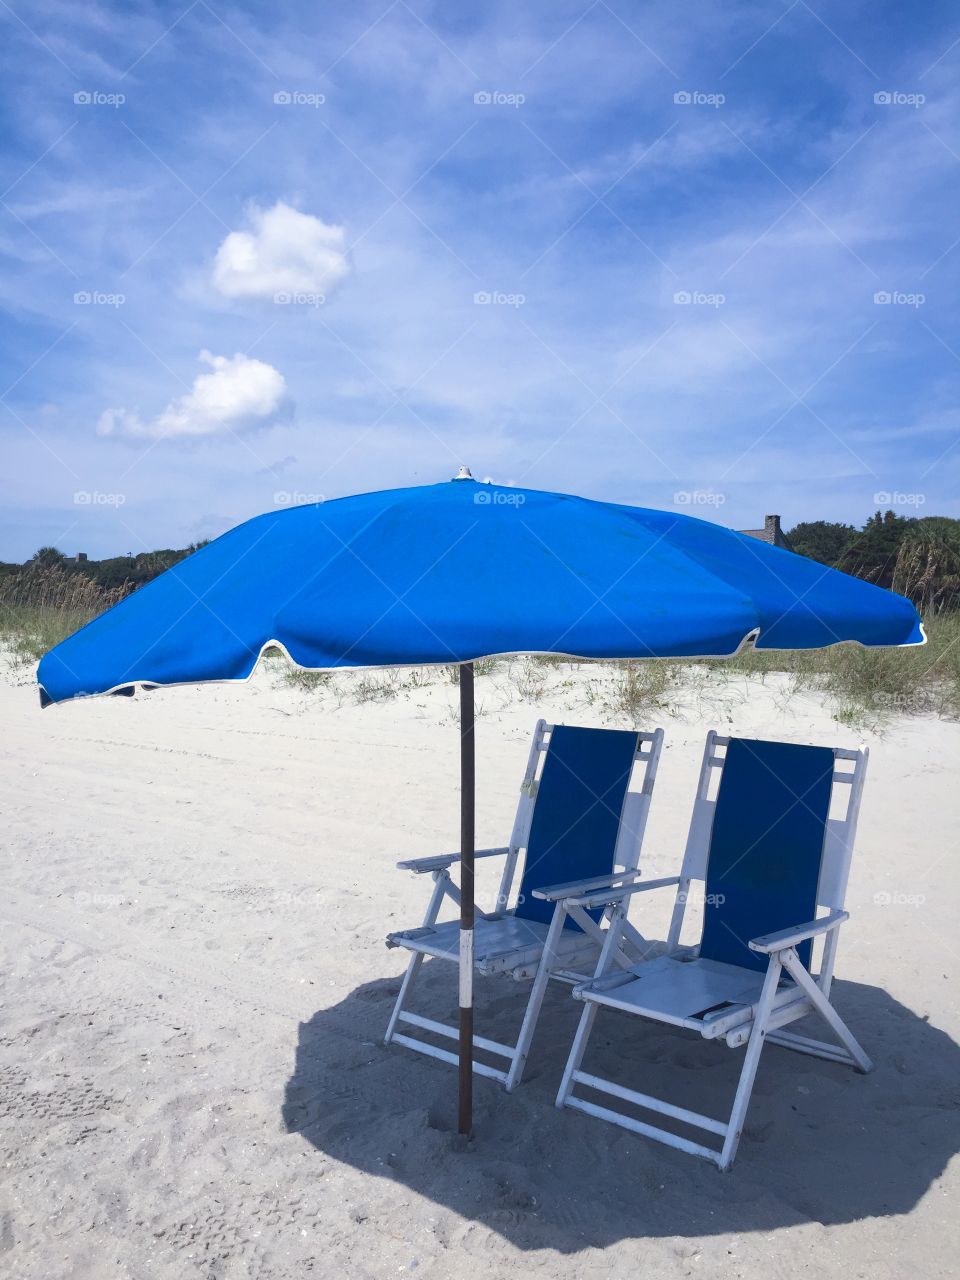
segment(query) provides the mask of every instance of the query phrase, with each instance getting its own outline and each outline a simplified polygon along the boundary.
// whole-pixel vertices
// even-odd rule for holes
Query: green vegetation
[[[684,664],[673,660],[654,659],[641,662],[622,662],[617,664],[618,672],[613,694],[607,705],[614,713],[626,716],[638,729],[650,712],[669,709],[675,704],[677,695],[684,683]],[[687,663],[686,668],[688,673],[692,664]]]
[[[85,575],[67,573],[59,563],[39,553],[37,557],[17,573],[0,576],[0,633],[14,657],[25,664],[36,661],[51,648],[121,599],[128,591],[122,587],[104,588]]]
[[[822,692],[836,705],[838,717],[847,720],[874,716],[882,718],[898,713],[928,712],[953,718],[960,716],[960,613],[940,613],[926,617],[928,643],[922,647],[883,649],[865,649],[855,645],[839,645],[823,650],[750,652],[723,663],[708,664],[762,678],[775,671],[791,674],[795,689]]]
[[[915,522],[899,547],[891,585],[893,590],[910,597],[924,614],[960,609],[960,522],[935,516]]]
[[[314,693],[327,687],[330,683],[333,673],[329,671],[315,671],[302,669],[286,662],[281,676],[282,682],[304,693]],[[285,657],[279,650],[268,650],[266,656],[278,655],[285,663]]]
[[[794,551],[829,566],[836,566],[847,547],[859,536],[858,530],[852,525],[822,521],[800,523],[790,530],[787,535]]]
[[[57,568],[66,576],[88,579],[104,590],[122,589],[126,593],[144,584],[208,543],[201,541],[181,550],[168,549],[110,558],[98,561],[69,559],[57,548],[49,546],[40,548],[24,566],[0,562],[0,598],[11,578],[16,578],[37,568]]]
[[[924,613],[960,609],[960,521],[938,516],[915,518],[897,515],[890,510],[872,515],[860,531],[849,525],[824,521],[800,523],[787,534],[795,551],[825,564],[905,595]]]

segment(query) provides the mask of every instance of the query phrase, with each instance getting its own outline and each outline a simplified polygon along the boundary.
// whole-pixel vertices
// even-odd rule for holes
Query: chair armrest
[[[749,941],[749,949],[766,954],[786,950],[804,941],[836,928],[849,918],[849,913],[841,910],[832,912],[825,916],[813,921],[765,935]]]
[[[398,869],[409,870],[417,874],[421,874],[446,869],[460,861],[462,856],[460,852],[452,854],[429,856],[421,858],[401,861],[396,864]],[[474,858],[480,858],[504,855],[509,852],[509,847],[500,847],[475,851]]]
[[[590,891],[609,887],[615,884],[632,882],[639,873],[635,871],[626,871],[605,876],[537,888],[532,891],[534,897],[550,901],[568,898]]]
[[[588,908],[593,908],[607,905],[632,894],[668,886],[677,886],[680,882],[680,876],[672,876],[626,884],[618,888],[614,887],[604,893],[588,893],[568,899],[571,904]]]

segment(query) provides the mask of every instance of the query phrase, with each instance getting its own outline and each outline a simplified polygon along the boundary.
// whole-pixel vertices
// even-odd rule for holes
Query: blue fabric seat
[[[621,814],[638,744],[635,732],[558,725],[553,728],[541,775],[515,913],[516,917],[549,925],[555,903],[534,897],[534,889],[612,874]],[[568,917],[565,928],[581,929]],[[599,920],[600,911],[591,914]]]
[[[748,940],[811,920],[816,916],[818,882],[831,796],[834,756],[829,748],[736,738],[729,739],[718,793],[709,851],[700,957],[764,972],[768,959],[748,948]],[[811,943],[807,940],[797,950],[802,963],[809,970]]]

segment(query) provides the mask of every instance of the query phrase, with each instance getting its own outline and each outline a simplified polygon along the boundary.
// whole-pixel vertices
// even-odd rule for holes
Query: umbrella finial
[[[468,466],[464,465],[460,466],[457,473],[453,478],[453,480],[473,480],[474,478]]]

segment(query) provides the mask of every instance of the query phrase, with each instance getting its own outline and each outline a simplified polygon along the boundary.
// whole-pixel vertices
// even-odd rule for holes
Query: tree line
[[[960,608],[960,520],[937,516],[917,518],[899,515],[889,510],[871,515],[860,529],[850,524],[825,521],[801,522],[786,533],[793,550],[829,566],[905,595],[924,613]]]

